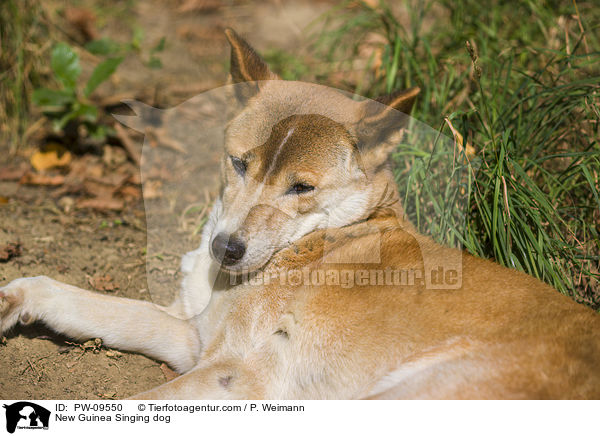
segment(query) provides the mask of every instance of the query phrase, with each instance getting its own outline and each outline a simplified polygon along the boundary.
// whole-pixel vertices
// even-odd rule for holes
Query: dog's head
[[[356,101],[336,90],[312,84],[279,80],[255,51],[233,31],[226,30],[232,48],[231,63],[232,100],[236,105],[225,132],[225,153],[221,163],[222,191],[215,207],[213,222],[204,234],[208,237],[212,256],[230,273],[250,272],[265,265],[275,252],[308,233],[319,229],[344,226],[367,218],[381,199],[382,189],[372,182],[385,167],[388,157],[400,138],[406,118],[402,113],[409,113],[419,89],[412,89],[373,100]]]

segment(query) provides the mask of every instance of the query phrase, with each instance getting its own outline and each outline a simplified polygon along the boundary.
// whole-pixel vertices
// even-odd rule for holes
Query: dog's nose
[[[239,261],[244,255],[246,247],[243,242],[236,238],[225,233],[219,233],[212,242],[212,250],[215,257],[221,261],[221,263],[228,266],[233,265]]]

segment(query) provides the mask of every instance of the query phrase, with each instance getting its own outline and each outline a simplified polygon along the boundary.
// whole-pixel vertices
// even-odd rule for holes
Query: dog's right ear
[[[231,46],[231,64],[230,68],[231,82],[235,84],[247,83],[247,86],[239,85],[235,86],[236,96],[241,100],[245,100],[259,92],[258,81],[271,80],[280,79],[277,75],[270,70],[266,63],[248,43],[233,30],[227,27],[225,34]]]
[[[418,86],[407,90],[398,91],[389,95],[380,97],[375,100],[366,100],[360,104],[358,130],[358,147],[364,158],[368,157],[375,167],[388,160],[390,154],[396,147],[401,138],[408,123],[409,114],[420,91]]]
[[[265,62],[248,43],[231,28],[227,28],[225,31],[226,36],[231,46],[231,67],[230,72],[233,83],[278,79],[280,78],[271,71]]]

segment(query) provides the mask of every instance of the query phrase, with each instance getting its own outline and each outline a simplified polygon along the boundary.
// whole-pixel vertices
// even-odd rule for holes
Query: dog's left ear
[[[357,127],[358,144],[360,152],[364,155],[368,154],[375,165],[383,163],[395,148],[400,140],[408,123],[410,113],[417,96],[420,92],[420,88],[415,87],[407,90],[398,91],[391,94],[379,97],[374,100],[368,100],[360,104],[359,115],[359,121]]]
[[[225,31],[226,36],[231,46],[231,62],[230,71],[232,83],[239,83],[250,82],[245,86],[236,85],[236,93],[239,98],[247,99],[259,91],[257,83],[252,83],[259,81],[280,79],[277,75],[271,71],[266,63],[250,45],[231,28],[227,28]]]

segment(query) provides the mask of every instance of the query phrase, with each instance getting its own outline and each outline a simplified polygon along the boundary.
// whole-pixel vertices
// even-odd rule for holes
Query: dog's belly
[[[244,368],[248,380],[238,379],[230,382],[248,385],[256,380],[264,381],[255,395],[262,398],[479,398],[582,398],[600,395],[600,375],[593,376],[593,362],[598,360],[597,334],[591,331],[576,340],[548,331],[546,336],[537,330],[527,331],[537,318],[521,314],[518,319],[509,320],[493,327],[481,321],[468,322],[458,312],[460,307],[470,308],[463,291],[427,296],[417,289],[343,289],[334,287],[290,288],[279,286],[246,286],[215,293],[207,310],[196,322],[202,335],[203,350],[200,362],[230,362],[232,373],[239,373],[235,368]],[[597,325],[597,318],[579,320],[579,313],[573,314],[573,329],[581,333],[580,322]]]
[[[363,292],[344,290],[345,297],[337,296],[338,289],[306,288],[302,289],[277,286],[258,286],[244,285],[225,291],[215,292],[207,309],[196,321],[203,348],[199,366],[209,365],[213,362],[228,362],[231,373],[241,373],[235,368],[244,368],[244,373],[252,374],[251,378],[264,381],[260,396],[266,398],[326,399],[359,398],[367,395],[378,380],[395,368],[401,356],[410,353],[413,345],[401,335],[394,334],[395,328],[384,332],[380,328],[394,323],[389,317],[392,312],[384,300],[375,300],[369,315],[369,297]],[[237,379],[231,382],[241,384],[250,384],[250,380]]]

